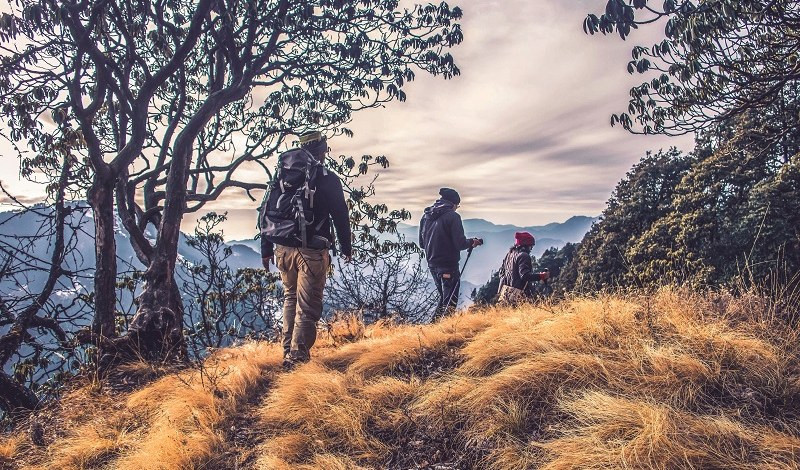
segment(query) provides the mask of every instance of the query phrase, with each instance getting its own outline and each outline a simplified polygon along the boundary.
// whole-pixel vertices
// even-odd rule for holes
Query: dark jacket
[[[522,250],[512,248],[505,257],[500,273],[500,285],[507,285],[516,288],[525,290],[527,286],[534,282],[538,281],[541,277],[539,273],[534,273],[532,269],[532,261],[529,253]]]
[[[313,211],[315,220],[326,220],[315,233],[328,239],[333,247],[334,241],[331,226],[332,219],[343,256],[352,256],[352,239],[348,208],[344,198],[341,182],[337,176],[329,171],[316,177],[316,193],[314,197],[315,201]],[[273,243],[262,237],[261,242],[262,258],[272,257],[274,253]],[[301,246],[299,241],[291,246]]]
[[[419,232],[419,242],[421,247],[425,252],[429,267],[433,268],[458,269],[460,258],[460,251],[468,249],[473,243],[465,237],[464,231],[460,215],[456,213],[453,203],[440,199],[435,202],[433,206],[426,208],[420,223]]]

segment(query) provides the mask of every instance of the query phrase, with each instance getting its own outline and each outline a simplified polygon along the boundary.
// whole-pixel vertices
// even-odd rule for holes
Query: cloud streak
[[[573,215],[598,215],[615,185],[646,151],[675,146],[689,151],[692,137],[675,138],[635,136],[609,125],[610,114],[626,109],[629,88],[643,79],[629,76],[625,69],[633,44],[649,44],[657,40],[658,26],[635,32],[630,41],[624,42],[617,37],[589,37],[581,31],[584,15],[599,8],[593,0],[464,0],[452,2],[463,7],[465,42],[452,51],[463,75],[447,81],[418,72],[416,81],[407,86],[408,101],[357,113],[351,125],[356,137],[332,139],[331,146],[335,154],[388,156],[392,166],[382,172],[377,182],[378,192],[375,201],[412,210],[415,224],[424,208],[436,198],[440,186],[458,188],[464,202],[460,213],[465,217],[482,217],[497,223],[534,225],[563,220]],[[257,202],[253,202],[240,190],[233,190],[205,208],[230,214],[225,233],[238,239],[253,235]],[[264,176],[255,166],[243,174],[255,181]],[[194,215],[184,225],[185,231],[192,228]]]
[[[616,183],[647,150],[677,146],[686,150],[691,149],[691,137],[677,138],[635,136],[609,125],[609,115],[626,107],[629,87],[642,81],[624,71],[633,44],[613,37],[588,37],[580,28],[586,13],[597,7],[596,2],[584,1],[566,2],[555,0],[536,2],[479,0],[463,4],[465,41],[453,52],[464,73],[451,82],[421,76],[409,89],[409,102],[391,104],[385,109],[364,111],[354,118],[355,139],[333,142],[335,148],[346,153],[386,153],[393,166],[379,178],[379,200],[411,209],[417,220],[423,207],[433,201],[441,185],[458,188],[464,201],[462,212],[465,217],[483,217],[498,223],[529,225],[565,219],[574,214],[598,215]],[[648,43],[657,39],[651,27],[651,37],[633,37],[636,43]]]

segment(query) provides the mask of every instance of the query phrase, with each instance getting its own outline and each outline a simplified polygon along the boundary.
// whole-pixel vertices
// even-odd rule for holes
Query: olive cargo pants
[[[284,290],[283,329],[283,342],[284,356],[294,361],[304,362],[310,360],[310,349],[315,343],[317,331],[317,323],[321,318],[324,288],[331,259],[327,249],[297,248],[275,245],[275,263],[280,272]]]

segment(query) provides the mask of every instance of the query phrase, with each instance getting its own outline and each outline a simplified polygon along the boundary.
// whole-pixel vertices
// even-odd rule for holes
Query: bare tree
[[[59,178],[50,187],[50,203],[27,207],[3,189],[4,194],[20,209],[4,213],[0,221],[0,410],[7,414],[17,409],[32,409],[38,405],[39,399],[35,392],[54,392],[60,379],[73,373],[86,361],[86,350],[82,349],[81,330],[91,318],[88,306],[76,291],[84,274],[77,268],[83,264],[75,247],[85,221],[84,213],[78,205],[66,203],[65,196],[72,177],[71,166],[76,163],[65,147],[58,170]],[[28,226],[30,230],[20,231],[21,224]],[[68,294],[57,297],[56,292]]]
[[[378,259],[371,262],[337,264],[337,273],[333,276],[326,292],[327,302],[332,309],[339,311],[357,311],[362,313],[367,321],[376,321],[383,318],[394,317],[407,322],[420,322],[429,321],[436,305],[436,291],[432,284],[420,250],[416,245],[401,242],[394,249]]]
[[[281,323],[277,317],[282,308],[282,290],[277,283],[280,278],[278,274],[259,269],[246,268],[233,271],[226,262],[232,254],[232,249],[225,244],[219,225],[226,220],[226,216],[211,212],[200,219],[193,235],[188,237],[187,243],[201,254],[199,260],[182,260],[178,276],[182,279],[182,292],[187,297],[185,325],[189,349],[196,356],[203,356],[208,349],[229,346],[237,340],[252,339],[275,339]]]
[[[98,0],[60,2],[20,0],[0,23],[0,47],[7,58],[0,66],[0,105],[14,137],[37,150],[59,135],[76,134],[92,170],[92,184],[86,193],[96,221],[95,333],[101,346],[108,347],[101,339],[114,337],[114,286],[116,271],[113,210],[115,205],[137,255],[146,268],[138,312],[131,322],[127,339],[116,347],[135,347],[146,355],[183,354],[183,303],[174,276],[180,225],[185,212],[198,210],[232,187],[247,192],[265,188],[270,173],[263,161],[284,146],[287,134],[313,128],[326,130],[331,134],[350,134],[344,126],[355,111],[405,97],[403,86],[414,78],[416,68],[448,78],[460,73],[446,49],[461,42],[460,10],[445,3],[402,8],[393,0],[341,1],[337,0],[295,1],[282,0],[243,2],[239,0],[160,1]],[[368,206],[366,228],[376,225],[391,227],[391,215],[403,215]],[[144,235],[148,225],[157,231],[154,242]],[[52,117],[53,125],[41,125]]]

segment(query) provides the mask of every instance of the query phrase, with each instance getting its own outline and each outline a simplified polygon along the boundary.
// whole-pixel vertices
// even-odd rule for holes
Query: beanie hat
[[[461,199],[457,191],[453,189],[449,188],[441,188],[439,191],[441,198],[450,202],[456,205],[460,204]]]
[[[299,136],[299,143],[303,146],[307,145],[315,141],[323,140],[324,136],[318,131],[314,131],[310,132],[307,132]]]
[[[534,246],[535,242],[534,236],[528,232],[516,232],[514,238],[515,236],[515,246]]]
[[[299,140],[301,147],[311,153],[315,158],[319,159],[323,158],[328,149],[327,138],[318,131],[312,131],[304,134],[300,136]]]

